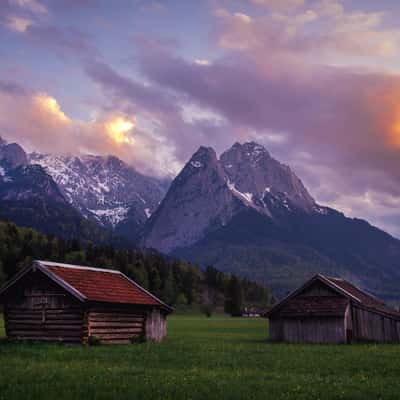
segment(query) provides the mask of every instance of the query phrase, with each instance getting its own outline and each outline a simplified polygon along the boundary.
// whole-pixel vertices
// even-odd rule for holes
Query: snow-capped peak
[[[77,156],[65,155],[49,155],[33,153],[29,155],[31,164],[40,164],[60,187],[67,200],[86,217],[93,217],[105,226],[109,225],[114,227],[132,215],[136,222],[144,223],[146,219],[155,209],[165,193],[166,188],[161,182],[154,178],[148,177],[143,175],[114,156],[107,157],[88,155]]]

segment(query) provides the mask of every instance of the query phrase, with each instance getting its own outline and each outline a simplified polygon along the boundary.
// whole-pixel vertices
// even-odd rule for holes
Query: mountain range
[[[103,227],[112,230],[117,234],[133,239],[136,234],[159,204],[166,192],[170,181],[162,180],[143,175],[116,157],[112,156],[105,157],[88,155],[82,156],[54,155],[33,153],[28,156],[30,163],[40,165],[53,179],[59,187],[66,200],[86,218],[91,218]]]
[[[363,220],[347,217],[339,211],[319,205],[308,192],[301,181],[290,168],[274,159],[262,145],[251,142],[242,144],[236,143],[218,158],[213,148],[201,147],[192,157],[172,183],[164,199],[145,225],[141,240],[142,246],[155,248],[165,253],[188,259],[203,266],[212,265],[222,271],[231,272],[254,279],[272,288],[277,295],[281,297],[317,272],[347,278],[362,287],[388,300],[399,300],[400,268],[400,241]]]
[[[400,281],[400,241],[363,220],[350,218],[338,211],[318,204],[292,170],[272,157],[264,147],[254,142],[236,143],[219,157],[211,147],[200,147],[172,182],[144,175],[114,156],[88,156],[28,154],[17,144],[9,144],[0,139],[0,218],[9,219],[23,226],[32,226],[45,232],[70,237],[107,240],[108,235],[123,236],[129,243],[155,249],[166,254],[186,259],[202,266],[212,265],[224,272],[237,274],[255,280],[273,289],[278,296],[282,296],[316,272],[340,276],[351,280],[363,288],[390,301],[400,300],[398,292]]]
[[[79,238],[103,243],[115,236],[125,236],[126,240],[132,244],[137,232],[157,206],[167,189],[169,182],[145,176],[115,157],[54,155],[34,153],[28,155],[18,143],[7,143],[0,138],[0,218],[11,220],[22,226],[29,226],[40,230],[45,233],[58,235],[67,238]]]

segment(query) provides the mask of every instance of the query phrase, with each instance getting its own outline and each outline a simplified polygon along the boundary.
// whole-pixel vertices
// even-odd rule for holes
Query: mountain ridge
[[[102,156],[86,155],[82,156],[60,155],[55,155],[32,153],[29,157],[30,162],[41,165],[55,180],[71,205],[78,209],[85,218],[90,217],[98,221],[100,225],[118,232],[120,223],[126,224],[128,219],[134,225],[142,226],[158,205],[166,191],[167,183],[141,174],[134,168],[126,164],[115,156]]]
[[[59,156],[34,153],[27,155],[19,144],[8,144],[0,138],[0,219],[9,219],[21,225],[69,238],[80,237],[103,243],[119,233],[129,239],[127,243],[155,249],[171,256],[183,258],[202,266],[213,265],[223,271],[256,280],[273,289],[280,297],[316,272],[342,276],[383,298],[400,300],[398,293],[400,248],[400,241],[363,220],[347,217],[337,210],[319,205],[290,167],[274,159],[264,147],[254,142],[236,143],[218,157],[213,147],[200,146],[166,190],[169,183],[142,175],[114,156]]]
[[[109,240],[109,235],[89,219],[84,219],[78,211],[70,205],[55,181],[41,166],[29,164],[28,158],[22,147],[15,143],[7,144],[4,140],[0,142],[0,219],[12,221],[22,226],[34,227],[47,234],[55,234],[67,238],[81,237],[84,241],[95,237],[100,241]]]
[[[214,149],[202,147],[195,153],[175,179],[160,206],[144,227],[141,244],[196,263],[203,266],[212,265],[225,272],[235,273],[268,284],[281,296],[315,273],[321,272],[350,279],[364,288],[386,299],[399,299],[397,286],[400,282],[399,258],[400,254],[400,241],[363,220],[347,217],[337,210],[319,205],[308,192],[301,181],[289,167],[272,158],[265,148],[254,142],[241,144],[236,143],[217,159]],[[201,158],[206,151],[211,156]]]
[[[214,229],[211,225],[222,227],[237,213],[244,208],[253,208],[258,212],[276,220],[280,219],[289,212],[293,211],[309,213],[325,212],[323,207],[318,205],[308,192],[300,180],[289,167],[272,158],[264,147],[254,142],[248,142],[243,144],[236,143],[218,158],[214,149],[202,146],[196,151],[172,183],[168,192],[154,215],[144,227],[142,243],[144,247],[153,247],[161,251],[168,252],[183,246],[179,241],[184,240],[184,245],[189,245],[200,239],[207,232]],[[191,212],[195,209],[207,205],[208,214]],[[173,218],[161,212],[169,207],[175,208]],[[187,230],[181,234],[180,229],[192,227],[191,233]],[[157,219],[161,219],[156,229],[153,229]],[[176,202],[185,206],[179,207],[171,201]]]

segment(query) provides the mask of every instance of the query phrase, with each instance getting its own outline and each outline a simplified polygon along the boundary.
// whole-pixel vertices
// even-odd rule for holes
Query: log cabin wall
[[[4,306],[5,327],[7,336],[12,339],[70,343],[80,343],[82,338],[83,328],[83,312],[80,303],[62,288],[55,284],[44,276],[41,272],[30,271],[23,281],[18,282],[6,298]]]
[[[145,330],[146,334],[146,340],[157,342],[161,342],[165,337],[167,333],[167,326],[166,315],[159,309],[154,308],[147,313]]]
[[[90,337],[94,337],[104,344],[126,344],[139,340],[161,341],[166,336],[166,316],[172,311],[170,307],[142,288],[119,271],[56,263],[48,261],[35,261],[0,290],[0,300],[5,314],[5,327],[7,336],[12,339],[73,343],[88,343]]]
[[[353,304],[351,308],[354,339],[358,341],[371,341],[385,343],[398,343],[400,339],[400,321],[391,317],[365,309]]]
[[[145,334],[145,327],[146,309],[138,307],[127,307],[115,305],[104,305],[98,304],[89,307],[86,314],[87,328],[87,335],[83,339],[85,344],[90,336],[95,337],[103,344],[127,344],[131,343],[137,338]]]

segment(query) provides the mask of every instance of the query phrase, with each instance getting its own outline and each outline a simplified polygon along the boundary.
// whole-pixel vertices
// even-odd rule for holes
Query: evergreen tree
[[[230,277],[212,267],[208,267],[204,273],[189,263],[175,259],[167,259],[153,251],[145,251],[122,249],[117,249],[112,246],[97,246],[75,240],[66,240],[41,234],[32,229],[18,227],[12,223],[0,221],[0,286],[27,265],[31,264],[34,259],[46,259],[54,261],[108,268],[118,269],[169,304],[189,305],[209,303],[209,297],[204,294],[212,292],[214,305],[223,304],[225,296],[227,310],[234,315],[238,314],[243,304],[249,305],[266,304],[271,297],[269,291],[263,287],[253,282],[235,277]]]
[[[174,280],[172,272],[172,271],[169,267],[167,276],[164,282],[164,285],[162,293],[162,297],[164,298],[167,303],[173,304],[175,301],[175,289]]]
[[[241,285],[237,277],[236,276],[232,276],[229,282],[227,289],[225,307],[225,311],[233,316],[240,316],[243,306],[243,293]]]

